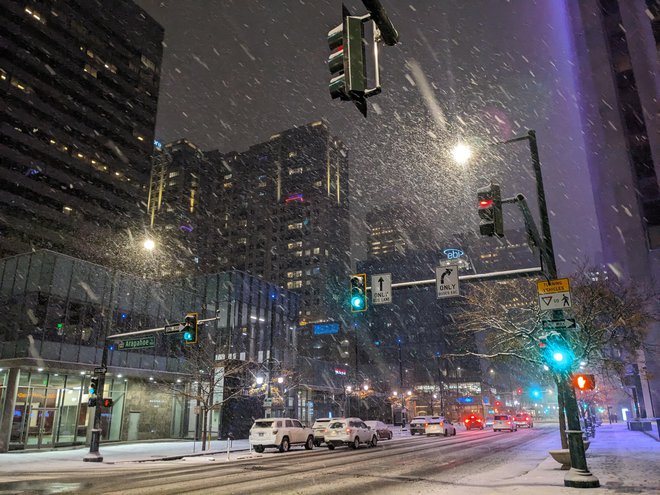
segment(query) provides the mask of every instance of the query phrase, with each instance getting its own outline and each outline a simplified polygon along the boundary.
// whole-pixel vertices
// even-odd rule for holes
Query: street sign
[[[567,319],[549,320],[542,320],[542,327],[549,330],[556,329],[573,329],[577,327],[576,320],[568,318]]]
[[[137,349],[150,348],[155,346],[155,336],[153,335],[143,337],[134,339],[130,339],[120,340],[117,343],[117,350]]]
[[[565,309],[570,308],[572,304],[571,299],[569,278],[566,278],[553,280],[542,281],[537,282],[537,288],[540,310],[548,310]],[[568,327],[558,327],[561,328],[570,328]]]
[[[185,325],[182,323],[173,323],[175,324],[165,325],[164,328],[164,333],[168,334],[171,333],[178,333],[182,331]]]
[[[104,374],[107,372],[107,368],[105,367],[98,367],[94,368],[94,373],[97,374]]]
[[[436,291],[438,299],[459,296],[460,294],[459,290],[458,265],[454,264],[455,265],[449,265],[438,267],[436,267]]]
[[[570,308],[572,304],[571,300],[571,296],[570,292],[560,292],[560,293],[545,295],[539,295],[539,305],[542,310],[548,310],[565,309]]]
[[[391,273],[380,274],[372,275],[371,280],[371,285],[372,303],[375,305],[392,303],[392,278]]]
[[[265,398],[263,402],[263,406],[265,407],[269,407],[272,406],[273,399],[271,398]]]

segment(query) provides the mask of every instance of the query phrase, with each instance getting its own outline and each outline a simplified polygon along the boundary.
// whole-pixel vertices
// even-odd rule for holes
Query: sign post
[[[557,279],[537,282],[537,288],[540,310],[558,310],[570,308],[572,304],[571,300],[570,285],[568,278]],[[567,328],[565,327],[557,327],[560,328]]]

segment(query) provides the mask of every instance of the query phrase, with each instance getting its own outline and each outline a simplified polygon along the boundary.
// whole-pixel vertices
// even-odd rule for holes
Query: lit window
[[[72,211],[72,208],[68,206],[64,206],[63,209],[63,213],[67,215],[70,215]]]
[[[301,242],[303,241],[297,241],[295,242],[291,242],[287,244],[288,249],[294,249],[301,248],[303,243]]]
[[[84,72],[85,72],[96,78],[97,76],[98,71],[94,68],[88,64],[85,64],[84,68]]]
[[[292,168],[288,169],[288,175],[293,175],[302,174],[303,172],[303,167],[299,167],[295,168]]]
[[[267,182],[263,181],[262,181],[258,183],[258,188],[263,188],[267,186]]]
[[[323,183],[322,180],[317,180],[319,181],[314,182],[314,186],[317,187],[322,187]]]
[[[232,183],[231,182],[227,182],[223,184],[224,189],[230,189],[232,187]]]
[[[45,20],[42,15],[38,12],[28,7],[25,7],[25,12],[33,18],[38,21],[44,24],[45,24]]]
[[[297,152],[293,151],[291,151],[288,153],[288,157],[291,158],[295,157],[297,156]]]
[[[239,222],[239,226],[242,227],[247,227],[248,223],[247,219],[243,219]]]
[[[295,223],[291,223],[287,225],[288,230],[299,230],[303,228],[303,226],[302,222],[299,222]]]
[[[302,286],[302,281],[298,280],[296,281],[291,281],[287,283],[287,289],[292,289],[301,288]]]
[[[232,178],[232,174],[227,174],[229,175],[225,175],[224,178],[226,180],[228,180]]]
[[[170,172],[168,176],[170,178],[176,177],[180,174],[179,173],[178,171],[173,171],[175,172]]]
[[[311,254],[311,250],[305,250],[305,256],[310,256]]]
[[[8,77],[6,72],[2,69],[0,69],[0,80],[7,80]]]
[[[298,257],[302,257],[302,251],[296,251],[294,254],[293,252],[294,256]]]
[[[12,77],[11,81],[11,85],[15,87],[28,94],[30,94],[33,92],[31,88],[27,85],[14,77]]]
[[[314,247],[313,253],[316,254],[320,254],[320,248],[316,247],[315,249]]]
[[[152,70],[155,70],[156,67],[154,63],[149,59],[143,55],[141,55],[141,63],[146,67]]]

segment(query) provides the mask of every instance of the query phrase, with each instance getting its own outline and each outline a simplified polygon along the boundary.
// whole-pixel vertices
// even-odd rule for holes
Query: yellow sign
[[[564,292],[570,292],[570,286],[568,278],[561,278],[563,279],[558,279],[546,281],[541,281],[537,282],[537,290],[539,295],[550,294],[554,294]]]

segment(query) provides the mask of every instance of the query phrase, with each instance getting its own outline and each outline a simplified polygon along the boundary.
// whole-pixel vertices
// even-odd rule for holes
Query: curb
[[[205,451],[193,453],[160,457],[156,457],[145,459],[126,460],[105,462],[104,464],[138,463],[179,460],[188,457],[198,457],[208,455],[213,455],[226,454],[227,450],[215,450],[213,451]],[[236,449],[231,449],[229,453],[240,452],[246,452],[250,450],[249,448],[238,448]]]

